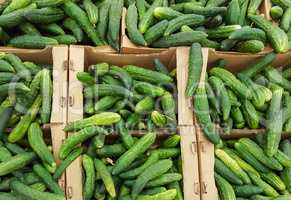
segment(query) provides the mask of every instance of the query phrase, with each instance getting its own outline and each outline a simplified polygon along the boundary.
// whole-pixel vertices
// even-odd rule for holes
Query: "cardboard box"
[[[198,152],[200,165],[199,170],[200,176],[201,196],[201,200],[214,200],[218,199],[218,195],[217,190],[215,185],[214,174],[214,145],[210,143],[204,135],[195,117],[192,107],[189,106],[189,111],[193,117],[191,118],[194,125],[197,139],[198,147]],[[203,49],[203,61],[208,60],[203,65],[200,81],[205,81],[205,74],[210,67],[218,60],[222,58],[226,60],[226,69],[230,70],[231,72],[235,73],[240,71],[246,67],[254,63],[266,54],[249,55],[249,54],[240,55],[231,53],[227,54],[219,52],[216,52],[210,49]],[[244,137],[251,137],[257,134],[263,133],[265,131],[262,129],[234,129],[230,135],[221,135],[222,139],[234,139]],[[284,67],[289,66],[291,62],[290,60],[291,52],[284,54],[278,54],[277,57],[272,64],[275,67]],[[176,54],[186,54],[187,49],[178,49]],[[283,133],[282,138],[289,137],[291,133]],[[183,73],[187,73],[188,64],[184,70]],[[187,99],[184,101],[191,101],[191,99]],[[187,83],[183,83],[184,86]],[[191,120],[186,121],[190,122]]]
[[[48,47],[44,49],[40,50],[36,49],[19,49],[4,47],[0,47],[0,52],[12,53],[18,56],[23,61],[29,61],[33,62],[37,64],[49,64],[53,65],[53,71],[52,75],[53,79],[53,97],[52,101],[51,124],[45,124],[43,127],[44,132],[47,133],[48,138],[52,144],[54,157],[58,165],[60,162],[58,155],[59,149],[62,142],[66,137],[66,133],[62,131],[64,123],[67,121],[67,82],[68,46],[56,46],[54,47]],[[65,173],[59,180],[60,186],[65,190]]]
[[[78,46],[70,46],[69,89],[68,121],[69,122],[83,118],[83,86],[76,78],[76,74],[82,71],[86,71],[89,65],[102,62],[106,62],[120,66],[128,64],[138,65],[142,67],[151,68],[153,67],[153,60],[159,57],[160,61],[171,69],[177,66],[176,59],[176,50],[168,50],[162,53],[150,54],[116,54],[105,50],[95,51],[89,48],[85,48]],[[200,192],[199,177],[198,164],[197,143],[193,127],[189,126],[190,127],[180,127],[179,131],[181,135],[181,152],[183,161],[184,181],[184,190],[185,200],[200,199]],[[71,200],[78,200],[82,199],[82,174],[81,159],[77,159],[71,164],[67,170],[67,198]],[[169,133],[166,129],[156,129],[160,141],[161,140],[166,137]],[[139,136],[144,135],[145,131],[131,131],[131,135]],[[178,117],[179,119],[179,112]]]

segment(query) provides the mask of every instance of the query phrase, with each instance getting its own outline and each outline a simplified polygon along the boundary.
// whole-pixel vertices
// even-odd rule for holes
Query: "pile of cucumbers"
[[[291,19],[291,3],[290,1],[272,0],[272,6],[270,10],[270,15],[273,20],[279,24],[280,28],[286,32],[288,36],[289,41],[291,37],[290,21]]]
[[[215,144],[220,143],[218,128],[213,123],[219,124],[223,129],[223,134],[230,134],[233,127],[238,129],[249,128],[251,129],[266,128],[266,145],[265,151],[268,156],[272,156],[277,152],[281,136],[282,130],[290,131],[291,115],[291,99],[290,94],[291,90],[290,73],[290,69],[287,69],[282,72],[272,67],[271,64],[277,54],[270,53],[263,57],[255,63],[236,74],[234,74],[224,68],[226,64],[224,60],[218,60],[216,64],[210,68],[208,75],[203,82],[199,83],[202,65],[202,56],[200,44],[193,44],[190,53],[189,78],[186,93],[189,96],[194,96],[194,110],[197,118],[206,135]]]
[[[267,20],[263,16],[257,15],[258,10],[263,0],[220,0],[181,0],[177,1],[159,0],[150,1],[142,0],[137,0],[128,7],[126,18],[127,33],[132,42],[138,45],[145,46],[165,48],[177,46],[190,46],[193,42],[198,42],[204,47],[208,47],[223,51],[237,51],[245,53],[257,53],[263,51],[266,44],[270,44],[277,53],[283,53],[288,51],[288,38],[285,32],[278,27]]]
[[[76,121],[74,126],[76,131],[72,136],[65,140],[60,149],[59,156],[63,161],[61,165],[64,169],[74,160],[81,155],[82,156],[83,180],[83,200],[100,199],[108,199],[133,200],[145,199],[152,200],[156,199],[179,200],[183,200],[183,195],[181,183],[182,177],[182,166],[180,154],[180,135],[172,135],[157,145],[157,136],[155,132],[148,132],[140,138],[134,137],[126,131],[119,131],[120,136],[116,139],[109,139],[105,140],[110,133],[108,126],[96,126],[96,124],[101,125],[108,125],[110,121],[113,125],[115,120],[107,120],[103,123],[87,122],[83,120]],[[70,123],[64,129],[70,129]],[[120,124],[123,130],[125,129],[124,125]]]
[[[35,121],[41,124],[45,124],[50,122],[52,103],[52,85],[53,83],[51,75],[52,65],[39,65],[32,62],[22,61],[19,57],[14,54],[8,53],[1,53],[0,56],[0,110],[0,136],[2,136],[6,128],[10,128],[13,130],[9,133],[8,140],[9,142],[13,143],[21,141],[24,137],[31,123]]]
[[[230,141],[226,141],[224,147],[215,149],[215,179],[217,188],[218,188],[220,199],[255,200],[287,200],[291,198],[291,190],[290,186],[291,180],[291,173],[290,169],[291,165],[291,145],[289,140],[285,140],[280,143],[280,149],[272,158],[264,154],[263,147],[264,141],[262,135],[260,133],[254,141],[248,138],[242,138],[238,140]]]
[[[68,44],[83,44],[97,46],[110,45],[119,50],[119,40],[120,24],[124,0],[117,0],[113,1],[109,0],[99,1],[84,0],[80,1],[54,0],[6,0],[0,7],[1,14],[0,17],[0,26],[1,44],[21,48],[43,48],[49,45]]]
[[[44,138],[44,134],[39,123],[38,122],[28,123],[27,139],[23,139],[17,143],[11,143],[5,135],[0,141],[0,199],[19,200],[36,200],[40,199],[55,200],[65,200],[65,193],[60,187],[57,182],[60,176],[55,176],[54,172],[61,170],[57,166],[51,151],[51,146],[48,146]]]
[[[124,122],[126,128],[130,130],[153,130],[156,128],[169,128],[175,131],[177,126],[176,113],[176,97],[177,91],[175,83],[175,70],[171,73],[157,58],[154,61],[155,70],[140,67],[132,65],[121,66],[117,66],[106,63],[100,63],[89,66],[88,71],[86,72],[79,72],[77,75],[78,80],[81,81],[84,86],[84,100],[85,98],[84,108],[85,116],[88,117],[105,112],[112,112],[121,117]]]

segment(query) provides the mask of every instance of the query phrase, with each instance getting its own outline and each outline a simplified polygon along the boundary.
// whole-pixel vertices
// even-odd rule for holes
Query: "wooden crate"
[[[93,51],[93,49],[83,48],[79,46],[71,46],[70,49],[69,86],[68,120],[70,122],[83,118],[83,86],[76,78],[76,74],[86,70],[90,64],[95,64],[101,62],[106,62],[117,65],[122,66],[127,64],[131,64],[149,68],[153,68],[153,60],[158,57],[163,63],[171,69],[177,66],[176,59],[176,51],[171,49],[164,52],[152,54],[117,54],[106,50],[98,51]],[[180,127],[179,131],[181,135],[181,151],[183,162],[185,200],[200,199],[200,191],[198,165],[197,143],[194,133],[194,129],[191,127]],[[82,176],[81,159],[78,159],[73,162],[67,170],[67,183],[68,199],[73,200],[78,200],[82,199]],[[159,136],[165,136],[170,133],[164,129],[157,129],[156,131]],[[131,134],[140,136],[146,133],[143,131],[131,131]],[[179,119],[179,112],[178,117]],[[165,137],[158,137],[161,138]]]
[[[54,47],[48,47],[44,49],[38,50],[40,49],[23,49],[3,47],[0,48],[0,52],[12,53],[16,55],[22,59],[22,61],[29,61],[34,62],[37,64],[49,64],[53,65],[53,71],[52,75],[53,79],[53,89],[52,108],[50,124],[43,125],[43,129],[51,141],[52,144],[54,157],[58,165],[60,162],[58,155],[59,149],[62,142],[66,137],[66,133],[62,129],[67,120],[67,82],[68,46],[56,46]],[[65,173],[59,180],[60,186],[65,190]]]

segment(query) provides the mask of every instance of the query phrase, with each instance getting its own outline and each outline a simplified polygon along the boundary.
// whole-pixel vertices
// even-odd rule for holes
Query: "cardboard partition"
[[[197,140],[195,134],[195,127],[193,126],[182,126],[178,129],[180,130],[181,140],[181,152],[183,167],[183,174],[184,196],[184,200],[196,200],[201,199],[200,196],[200,185],[199,168],[198,149],[198,145]]]
[[[53,65],[52,75],[53,83],[53,96],[52,100],[51,123],[49,124],[45,124],[43,127],[45,133],[49,136],[48,140],[51,141],[53,149],[54,157],[58,165],[60,162],[58,156],[59,148],[62,142],[66,138],[66,134],[62,131],[63,125],[67,119],[67,82],[68,46],[56,46],[54,47],[48,47],[44,49],[23,49],[3,47],[0,48],[0,52],[12,53],[18,56],[23,61],[29,61],[33,62],[37,64],[49,64]],[[59,180],[59,183],[65,192],[65,173]]]
[[[271,16],[270,15],[270,10],[272,6],[272,4],[271,0],[264,0],[262,4],[262,12],[264,15],[266,19],[271,20],[272,20]]]

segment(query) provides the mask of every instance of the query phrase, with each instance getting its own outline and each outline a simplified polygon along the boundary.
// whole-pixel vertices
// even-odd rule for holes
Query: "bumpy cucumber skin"
[[[82,158],[82,162],[83,168],[85,172],[85,179],[83,195],[84,200],[90,200],[93,196],[94,191],[95,187],[95,171],[93,159],[89,156],[87,155],[83,155]]]
[[[219,175],[215,173],[215,179],[219,192],[221,198],[227,200],[236,199],[235,193],[233,188],[232,187],[224,178]]]
[[[167,20],[163,20],[159,22],[158,23],[151,27],[144,33],[144,37],[148,45],[150,45],[155,41],[164,35],[165,30],[167,29],[168,25],[169,22]]]
[[[126,25],[129,37],[131,40],[132,41],[136,44],[144,46],[147,46],[147,44],[143,36],[139,31],[137,27],[138,19],[138,14],[137,9],[135,5],[136,4],[131,4],[133,5],[130,5],[127,11],[126,21]]]
[[[147,134],[137,141],[133,147],[131,148],[125,153],[117,160],[112,172],[113,175],[119,174],[121,172],[134,161],[137,157],[143,153],[154,143],[156,136],[156,134],[154,133],[147,133]]]
[[[21,36],[17,36],[13,38],[9,41],[9,45],[19,48],[26,48],[31,49],[29,48],[36,49],[41,49],[51,45],[58,45],[58,41],[52,38],[42,36],[32,35],[23,35]]]

